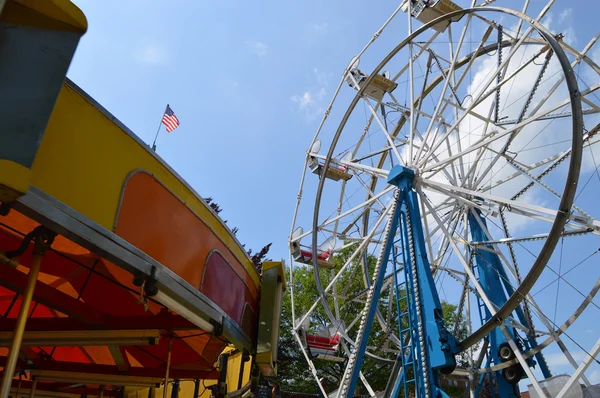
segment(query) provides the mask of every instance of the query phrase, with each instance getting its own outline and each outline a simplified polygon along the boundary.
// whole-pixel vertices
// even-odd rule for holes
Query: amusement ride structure
[[[285,286],[282,262],[263,262],[259,270],[235,236],[204,199],[134,133],[72,81],[65,77],[80,38],[87,30],[86,16],[69,0],[1,0],[0,5],[0,227],[0,365],[3,374],[0,397],[43,397],[148,396],[177,397],[181,388],[182,396],[239,396],[250,393],[260,374],[275,375],[281,299]]]
[[[289,289],[292,295],[293,333],[323,394],[333,397],[374,396],[444,397],[447,377],[468,378],[470,396],[518,397],[523,386],[539,397],[575,397],[594,390],[590,375],[600,349],[596,295],[600,287],[598,260],[600,225],[597,197],[600,187],[598,146],[600,69],[591,57],[599,34],[577,51],[568,32],[550,18],[555,1],[537,2],[526,0],[508,9],[505,1],[405,0],[346,68],[307,152],[290,237]],[[300,286],[293,281],[295,270],[308,266],[314,270],[314,286]],[[398,24],[407,15],[408,36],[398,43]],[[450,324],[442,301],[455,305]],[[376,389],[375,382],[384,376],[387,384]],[[297,299],[313,292],[311,303]],[[552,367],[560,362],[562,373]]]

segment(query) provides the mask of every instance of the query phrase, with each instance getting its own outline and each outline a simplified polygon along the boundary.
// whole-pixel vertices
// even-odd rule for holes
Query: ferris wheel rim
[[[577,81],[564,50],[560,44],[544,26],[521,12],[507,8],[486,6],[464,9],[447,14],[420,27],[407,37],[391,51],[383,59],[366,80],[348,107],[335,133],[329,150],[325,158],[324,169],[327,170],[333,157],[333,152],[349,117],[362,97],[366,88],[374,78],[393,57],[416,37],[437,23],[456,16],[471,14],[481,11],[488,12],[496,12],[512,15],[527,23],[543,37],[546,43],[550,45],[557,56],[568,88],[571,100],[572,124],[572,151],[566,180],[557,214],[540,254],[525,278],[515,291],[501,308],[484,324],[459,343],[462,352],[479,341],[492,330],[524,300],[520,297],[525,297],[545,267],[561,235],[561,232],[568,220],[568,213],[574,200],[581,165],[582,147],[583,117],[581,103],[578,99],[579,91]],[[335,319],[327,303],[320,279],[319,270],[317,259],[313,258],[313,266],[319,295],[326,313],[331,320]],[[320,179],[318,184],[313,215],[313,230],[317,231],[320,206],[320,200],[324,186],[324,179]],[[313,233],[312,238],[312,248],[315,253],[318,245],[317,235]]]

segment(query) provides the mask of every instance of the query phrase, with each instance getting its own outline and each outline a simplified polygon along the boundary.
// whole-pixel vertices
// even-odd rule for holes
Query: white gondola
[[[294,260],[301,263],[312,265],[313,263],[313,254],[309,246],[300,245],[300,237],[303,233],[302,227],[298,227],[292,235],[291,249]],[[335,239],[332,236],[319,246],[316,254],[318,267],[330,269],[335,267],[335,264],[333,260],[333,250],[335,246]]]
[[[318,327],[315,334],[311,334],[307,333],[309,323],[307,319],[298,330],[298,335],[302,343],[303,347],[309,354],[312,359],[318,359],[336,362],[342,362],[346,359],[338,355],[341,336],[337,328],[331,325],[323,326]]]
[[[462,8],[450,0],[404,0],[401,11],[408,12],[409,5],[409,1],[412,1],[411,13],[414,18],[425,24],[441,16],[455,11],[462,10]],[[463,15],[448,19],[434,25],[431,28],[439,32],[444,32],[450,24],[450,23],[459,21]]]
[[[335,181],[343,180],[347,181],[353,177],[348,171],[348,167],[343,164],[334,161],[330,162],[327,172],[323,173],[324,163],[314,156],[309,156],[309,167],[313,173]],[[311,149],[309,154],[317,154],[321,146],[320,140],[316,140]],[[344,161],[351,161],[351,153],[346,153],[341,160]]]
[[[398,84],[390,79],[389,76],[377,74],[365,89],[364,94],[378,102],[381,101],[386,93],[392,93],[397,88]],[[369,76],[365,74],[358,69],[359,59],[354,56],[348,68],[349,73],[346,78],[346,81],[352,88],[357,89],[362,88],[362,83],[366,81]]]

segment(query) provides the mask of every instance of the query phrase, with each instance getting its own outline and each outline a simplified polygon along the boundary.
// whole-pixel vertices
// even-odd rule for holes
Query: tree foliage
[[[292,277],[288,282],[288,293],[284,296],[281,323],[277,383],[281,384],[284,390],[297,392],[314,393],[319,392],[313,376],[292,332],[292,320],[294,315],[297,320],[310,309],[313,304],[319,297],[314,269],[311,265],[295,265]],[[374,256],[366,255],[355,260],[354,265],[366,264],[366,267],[348,267],[333,288],[334,293],[345,298],[337,309],[332,298],[327,299],[334,316],[338,313],[343,325],[359,324],[356,318],[363,309],[366,292],[364,280],[371,280],[377,261]],[[361,370],[375,391],[384,391],[393,364],[380,362],[367,356]],[[332,392],[337,389],[341,381],[345,367],[345,362],[333,362],[316,359],[318,374],[328,392]],[[397,355],[391,351],[397,348],[390,340],[378,321],[374,320],[368,344],[377,355],[393,361]],[[391,329],[398,335],[397,316],[398,312],[392,280],[381,293],[379,308],[382,318],[391,325]],[[326,286],[335,274],[347,261],[357,247],[351,246],[337,253],[334,258],[335,270],[319,269],[319,276],[322,286]],[[331,321],[322,305],[318,305],[310,317],[309,333],[314,333],[321,326],[331,326]],[[452,331],[456,318],[457,306],[444,302],[442,306],[448,327]],[[357,325],[349,331],[349,338],[355,339]],[[290,289],[294,289],[294,313],[292,313],[292,303]],[[462,320],[460,334],[466,333],[466,326]],[[401,312],[405,311],[406,303],[401,301]],[[341,348],[340,356],[348,357]],[[404,320],[403,329],[408,326]]]
[[[246,253],[247,253],[254,265],[259,275],[262,270],[262,264],[264,261],[268,261],[267,256],[268,253],[272,244],[273,243],[269,243],[260,250],[253,254],[253,249],[247,249]],[[212,197],[203,198],[206,204],[218,215],[222,212],[223,209],[220,206]],[[232,227],[231,231],[233,235],[237,235],[239,231],[239,227]],[[227,220],[222,221],[227,225]],[[245,249],[245,244],[241,246]]]

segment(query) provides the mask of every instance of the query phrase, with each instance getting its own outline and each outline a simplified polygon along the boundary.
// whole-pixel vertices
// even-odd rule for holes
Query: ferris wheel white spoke
[[[521,167],[509,161],[508,164],[512,167],[519,171],[523,175],[529,179],[534,184],[541,187],[547,192],[551,195],[560,200],[562,198],[560,194],[555,191],[546,184],[539,179],[535,177]],[[584,211],[579,207],[574,204],[573,203],[572,208],[579,212],[583,216],[589,217],[589,214]]]
[[[412,40],[409,40],[408,44],[409,58],[408,65],[409,63],[409,95],[410,103],[409,126],[409,137],[408,156],[408,160],[412,165],[413,159],[414,132],[415,126],[414,122],[415,112],[414,87],[414,69],[413,64],[414,60],[413,53],[413,47]],[[412,25],[412,2],[408,2],[408,9],[407,17],[408,21],[408,35],[409,37],[413,34]],[[389,143],[393,147],[393,141]]]
[[[567,383],[563,387],[557,396],[557,398],[561,398],[565,397],[572,384],[576,382],[584,373],[594,361],[594,359],[600,352],[600,340],[599,338],[591,351],[586,357],[577,370],[571,377]]]
[[[561,162],[565,160],[571,154],[571,148],[567,149],[567,150],[555,155],[550,156],[540,161],[527,166],[526,170],[532,171],[551,162],[551,164],[547,167],[535,178],[540,179],[557,166]],[[482,188],[480,190],[484,192],[489,191],[521,175],[521,172],[516,172],[502,179],[496,181],[492,184]],[[600,142],[600,138],[593,140],[589,139],[597,132],[591,130],[584,134],[583,143],[583,148],[589,147],[599,142]],[[518,195],[524,193],[527,187],[520,191]],[[528,184],[528,188],[533,185]]]
[[[458,104],[454,102],[447,99],[443,99],[446,104],[451,105],[458,110],[460,110],[484,122],[494,124],[494,121],[490,119],[492,118],[486,117],[473,110],[469,110]],[[501,129],[507,129],[503,126],[501,125],[497,125],[495,126]]]
[[[463,188],[449,186],[444,184],[434,183],[436,187],[424,182],[423,186],[438,192],[444,193],[452,196],[461,201],[469,201],[472,206],[476,206],[480,204],[471,201],[467,198],[463,197],[457,193],[467,194],[467,196],[475,197],[479,196],[481,198],[486,199],[490,202],[485,202],[486,205],[496,207],[499,211],[501,207],[505,207],[510,212],[533,219],[543,221],[552,224],[557,214],[555,210],[544,208],[540,206],[532,205],[502,198],[484,193],[471,191]],[[590,217],[585,217],[570,215],[567,226],[582,227],[596,235],[600,235],[600,222]]]
[[[501,323],[499,326],[501,330],[505,337],[518,361],[523,369],[526,373],[534,387],[534,388],[539,395],[539,397],[548,397],[547,395],[541,387],[538,382],[522,354],[520,350],[509,333],[504,323]]]
[[[388,93],[393,102],[388,102],[384,103],[384,105],[404,114],[404,117],[407,118],[410,113],[410,108],[399,103],[398,101],[392,93]],[[431,114],[415,108],[415,115],[422,116],[431,119],[432,115]],[[393,137],[398,141],[408,144],[408,140],[401,140],[397,137]]]
[[[544,325],[549,332],[550,337],[559,347],[567,359],[570,364],[577,370],[577,364],[574,358],[571,353],[565,345],[560,337],[560,333],[556,330],[550,322],[549,319],[543,312],[539,306],[529,292],[524,299],[530,304],[537,316]],[[587,387],[591,384],[587,378],[584,375],[582,379]],[[511,269],[511,273],[515,271]]]
[[[375,110],[371,104],[370,100],[364,96],[363,100],[367,103],[368,107],[377,123],[379,124],[381,130],[384,134],[387,140],[389,145],[397,157],[400,162],[404,163],[404,161],[394,142],[394,140],[387,130],[387,128],[381,120]],[[409,148],[411,147],[412,143],[409,141]]]
[[[515,34],[515,37],[519,37],[520,32],[522,28],[523,22],[523,20],[519,20]],[[525,3],[523,8],[521,12],[526,15],[530,0],[525,0]]]
[[[376,397],[375,391],[372,388],[364,376],[363,371],[359,372],[359,376],[365,387],[370,395],[370,397]]]
[[[341,159],[334,162],[358,170],[360,170],[366,173],[379,178],[387,178],[389,171],[383,169],[377,168],[359,163],[352,162]],[[326,156],[318,154],[312,154],[310,155],[318,159],[326,160]]]
[[[444,261],[445,256],[449,253],[448,249],[450,244],[448,235],[443,234],[442,240],[439,247],[437,255],[433,263],[437,265],[442,264]],[[452,231],[450,232],[453,234],[455,233],[457,228],[460,221],[461,215],[464,211],[458,207],[460,206],[455,205],[448,222],[449,227],[453,221],[454,223],[451,227]]]
[[[504,198],[486,193],[449,185],[429,180],[423,179],[422,183],[424,187],[428,187],[434,190],[437,188],[442,188],[442,193],[448,193],[456,195],[457,199],[462,196],[457,194],[465,194],[472,197],[480,197],[488,200],[495,204],[498,207],[502,205],[514,208],[520,208],[531,212],[535,212],[551,216],[556,216],[557,211],[538,206],[524,203]]]
[[[387,146],[383,148],[369,153],[365,155],[359,156],[361,157],[351,159],[351,162],[356,163],[363,161],[390,151],[391,147]],[[397,149],[398,148],[407,144],[407,141],[403,140],[399,140],[396,137],[396,141],[400,141],[401,143],[396,145]]]
[[[425,50],[425,48],[428,48],[431,43],[439,36],[441,32],[436,32],[428,39],[429,40],[425,43],[424,48],[420,49],[414,57],[418,58],[419,57],[420,57]],[[407,62],[391,80],[395,82],[407,71],[410,65],[410,62]]]
[[[324,293],[327,294],[331,289],[334,285],[337,280],[341,277],[346,270],[352,263],[359,253],[362,253],[366,247],[368,243],[375,233],[378,227],[389,214],[390,210],[394,207],[391,204],[381,215],[377,220],[374,225],[371,231],[364,241],[360,243],[358,247],[347,260],[345,264],[341,268],[324,290]],[[313,304],[310,308],[308,312],[304,315],[298,323],[296,330],[299,328],[308,317],[316,308],[321,301],[321,298],[318,298]]]
[[[444,101],[446,93],[450,84],[450,79],[454,72],[458,58],[459,57],[454,57],[450,66],[448,73],[446,75],[442,70],[440,72],[444,78],[444,84],[436,106],[435,107],[433,116],[430,121],[429,125],[426,132],[424,141],[426,143],[433,129],[433,125],[442,110],[442,102]],[[463,28],[456,51],[459,54],[463,44],[472,16],[473,15],[469,14],[465,25]],[[412,151],[410,160],[418,163],[422,153],[422,148],[418,151],[415,159],[412,158]],[[433,147],[433,153],[437,147]],[[411,131],[413,126],[411,124]]]
[[[419,187],[417,187],[417,191],[421,199],[429,209],[432,215],[440,227],[443,233],[448,237],[448,241],[455,255],[459,260],[482,300],[492,315],[496,314],[497,310],[474,275],[468,263],[463,256],[460,250],[456,245],[450,234],[443,224],[436,212],[430,204]]]
[[[484,82],[480,85],[481,89],[481,92],[475,96],[472,102],[466,110],[456,122],[452,126],[447,133],[448,135],[456,129],[469,113],[473,109],[481,103],[497,90],[512,79],[528,65],[535,60],[534,56],[517,68],[514,72],[510,74],[508,78],[505,78],[493,88],[487,92],[485,91],[493,81],[497,74],[490,74]],[[502,70],[507,65],[533,29],[528,29],[528,34],[524,35],[512,48],[506,59],[503,59],[502,63],[497,70]],[[417,166],[422,167],[428,160],[429,156],[425,156]],[[436,146],[433,146],[432,151],[438,150]],[[541,54],[543,49],[536,54]]]
[[[448,203],[447,205],[443,206],[438,206],[436,210],[438,213],[444,209],[446,209],[450,207],[453,207],[451,211],[450,211],[446,214],[442,216],[442,220],[446,222],[450,222],[455,216],[455,211],[457,211],[457,205],[456,201],[451,202],[453,203]],[[440,230],[440,226],[437,226],[432,229],[431,234],[434,235]],[[429,215],[432,214],[426,208],[426,212],[424,214],[424,218]]]
[[[566,100],[536,116],[525,119],[520,123],[508,129],[501,132],[494,132],[490,135],[491,137],[484,140],[479,140],[477,144],[473,145],[461,152],[447,158],[442,161],[423,168],[424,172],[440,167],[459,157],[465,156],[465,155],[502,138],[512,133],[512,132],[520,130],[524,127],[537,120],[541,117],[553,112],[557,109],[561,108],[568,104],[571,100]]]
[[[570,148],[567,151],[554,155],[548,157],[538,162],[528,165],[525,169],[530,172],[540,167],[566,156],[570,153]],[[508,176],[496,181],[489,185],[478,189],[483,192],[489,191],[518,177],[523,174],[520,172],[516,172]]]
[[[539,306],[529,292],[528,294],[522,298],[531,306],[538,317],[547,329],[549,331],[542,334],[550,335],[552,339],[556,342],[562,352],[573,367],[577,370],[577,365],[572,355],[562,341],[559,335],[550,323],[548,318],[543,313]],[[503,258],[504,263],[509,272],[511,273],[515,281],[517,280],[516,272],[513,266],[508,262],[506,258]],[[512,287],[515,292],[517,289],[509,280],[504,280]],[[586,385],[590,386],[589,380],[583,375],[583,380]],[[486,227],[484,230],[488,238],[492,238]],[[530,329],[520,324],[520,328],[524,328],[527,332]],[[533,333],[540,333],[536,329],[530,332]],[[487,243],[491,245],[491,242]]]
[[[430,50],[430,47],[427,46],[419,43],[417,42],[413,42],[413,44],[423,50],[428,51]],[[450,65],[451,61],[447,59],[447,58],[443,56],[437,55],[438,58],[443,61],[449,65]],[[415,57],[416,60],[419,57]]]
[[[554,85],[550,88],[546,94],[534,107],[531,111],[530,115],[537,113],[545,104],[551,96],[552,96],[565,80],[565,76],[561,75]],[[582,52],[578,54],[574,61],[571,62],[571,67],[573,68],[578,65],[584,57],[591,49],[596,42],[600,38],[600,34],[598,34],[591,39]],[[582,93],[582,97],[586,96]],[[564,42],[563,45],[567,45]]]
[[[463,180],[461,186],[463,187],[467,186],[469,187],[478,186],[472,182],[477,177],[476,172],[478,168],[480,162],[485,153],[486,149],[485,147],[481,147],[477,152],[475,161],[472,164],[469,170],[467,176]],[[491,101],[488,113],[488,119],[492,119],[491,118],[495,110],[495,103]],[[486,122],[484,130],[484,135],[487,135],[490,127],[490,123]]]
[[[424,234],[426,244],[429,251],[429,253],[433,254],[432,241],[432,236],[433,236],[430,232],[429,225],[430,224],[426,222],[424,223],[423,223],[425,235]],[[425,214],[425,208],[422,202],[422,200],[419,205],[420,205],[421,214]]]
[[[416,109],[416,118],[414,124],[418,126],[419,119],[425,97],[424,93],[426,92],[429,76],[431,72],[432,64],[432,54],[429,52],[426,66],[425,77],[424,75],[421,91],[422,94],[418,97],[418,106]]]
[[[468,63],[465,67],[456,85],[458,87],[460,87],[463,81],[469,74],[471,68],[476,59],[478,59],[477,54],[483,49],[486,42],[494,29],[494,26],[489,26],[479,43],[476,49],[473,53]]]
[[[549,233],[543,233],[539,234],[535,234],[525,237],[518,237],[504,238],[496,240],[480,241],[472,241],[468,243],[475,247],[481,246],[492,245],[515,243],[519,243],[537,240],[542,240],[546,239],[549,235]],[[576,236],[574,235],[586,234],[592,232],[592,228],[578,228],[580,229],[567,230],[562,233],[560,237]]]
[[[381,204],[384,209],[386,207],[380,202],[380,198],[391,192],[394,188],[393,186],[389,186],[375,196],[369,189],[370,194],[373,195],[370,199],[346,211],[335,217],[328,220],[319,226],[324,227],[351,214],[360,209],[365,208],[370,205],[377,201]],[[299,236],[302,237],[309,235],[312,231]]]
[[[321,383],[317,370],[305,349],[302,342],[299,336],[295,329],[294,331],[292,333],[294,336],[302,353],[305,358],[314,377],[320,390],[324,397],[327,396],[326,391]]]
[[[361,184],[368,194],[374,198],[376,198],[377,203],[382,207],[380,208],[385,208],[385,206],[378,197],[374,193],[366,183],[362,180],[358,174],[354,174],[357,180]],[[391,191],[391,187],[393,190],[393,186],[392,186],[385,188],[387,189],[382,192],[385,192],[389,190]]]
[[[500,153],[497,153],[493,160],[489,163],[486,169],[480,176],[476,182],[474,186],[478,186],[483,180],[487,174],[497,162],[504,154],[515,137],[521,130],[521,129],[512,132]],[[539,80],[543,77],[543,72],[549,61],[548,57],[543,65],[538,76],[538,81],[533,87],[532,91],[530,91],[529,96],[519,118],[514,122],[518,124],[518,123],[522,122],[525,114],[527,105],[530,103],[534,93],[537,89],[539,84]],[[543,106],[546,98],[537,105],[535,109],[531,112],[529,117],[531,118],[533,114]],[[545,117],[542,117],[537,120],[545,119]],[[550,52],[549,55],[553,55]]]
[[[373,119],[372,115],[368,120],[363,131],[358,139],[356,144],[352,152],[352,161],[355,162],[354,158],[355,158],[362,145],[363,141],[367,138],[372,124]]]

